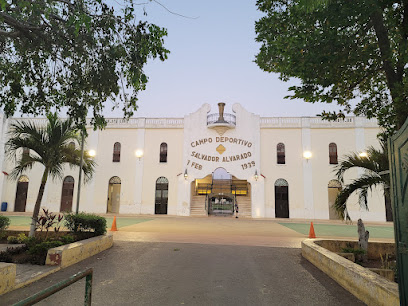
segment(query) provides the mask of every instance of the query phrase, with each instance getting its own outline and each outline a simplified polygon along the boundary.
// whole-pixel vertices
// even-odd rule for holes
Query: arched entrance
[[[338,193],[340,192],[342,188],[341,183],[337,180],[334,179],[329,181],[328,186],[328,197],[329,215],[329,219],[332,220],[340,220],[339,216],[333,206],[337,197]]]
[[[17,212],[25,212],[26,206],[27,197],[29,180],[27,176],[23,175],[18,180],[16,193],[14,211]]]
[[[278,218],[289,218],[289,210],[288,189],[288,182],[284,179],[281,178],[275,181],[275,217]]]
[[[212,175],[212,181],[211,192],[208,197],[208,215],[230,215],[234,214],[235,197],[233,193],[232,179],[232,175],[223,168],[216,168]]]
[[[115,176],[109,180],[108,192],[107,211],[109,213],[119,213],[120,201],[121,180],[119,177]]]
[[[60,211],[63,212],[71,212],[72,210],[73,195],[74,189],[74,179],[72,176],[68,176],[64,178],[61,195]]]
[[[164,177],[160,177],[156,180],[155,199],[155,214],[167,214],[168,200],[168,179]]]
[[[191,189],[190,215],[194,216],[213,215],[221,215],[226,216],[231,215],[235,215],[238,208],[239,216],[247,217],[251,217],[252,213],[250,191],[250,184],[245,180],[241,180],[230,174],[223,168],[216,168],[213,173],[201,179],[197,179],[192,182]]]

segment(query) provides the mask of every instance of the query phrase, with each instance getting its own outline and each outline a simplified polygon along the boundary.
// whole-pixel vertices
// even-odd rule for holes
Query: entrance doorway
[[[168,200],[168,179],[164,177],[160,177],[156,180],[155,201],[155,214],[167,214]]]
[[[61,195],[60,211],[63,212],[71,212],[72,210],[73,195],[74,189],[74,179],[72,176],[68,176],[64,178]]]
[[[328,195],[329,215],[329,219],[332,220],[339,220],[340,218],[338,214],[333,206],[336,200],[337,196],[341,190],[342,188],[341,183],[337,180],[334,179],[329,181],[328,186]]]
[[[241,180],[230,174],[222,167],[216,169],[213,173],[201,179],[197,179],[192,183],[191,196],[190,215],[220,215],[224,216],[229,215],[235,215],[238,211],[240,217],[251,217],[252,213],[250,191],[250,184],[245,180]]]
[[[28,189],[29,180],[27,176],[23,175],[18,180],[16,193],[14,211],[17,212],[25,212],[27,199]]]
[[[234,214],[235,197],[233,193],[232,186],[232,175],[223,168],[216,168],[212,175],[212,182],[211,191],[208,198],[208,215],[230,215]]]
[[[275,183],[275,217],[278,218],[289,218],[289,210],[288,189],[288,183],[285,179],[279,178]]]
[[[120,201],[121,180],[119,177],[115,176],[109,180],[108,192],[107,211],[109,213],[119,213]]]

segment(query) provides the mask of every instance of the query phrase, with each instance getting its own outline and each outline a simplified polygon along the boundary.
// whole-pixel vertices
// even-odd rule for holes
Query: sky
[[[159,60],[150,61],[146,66],[145,71],[149,78],[146,90],[139,94],[139,108],[134,117],[182,117],[197,110],[205,103],[211,104],[212,112],[217,112],[217,102],[226,102],[226,112],[231,112],[231,106],[235,103],[239,103],[250,112],[266,117],[314,116],[324,110],[333,110],[338,109],[335,105],[307,103],[301,100],[283,99],[289,94],[288,87],[300,83],[294,79],[288,82],[279,81],[278,74],[264,72],[253,62],[261,44],[255,42],[255,21],[263,16],[256,8],[255,1],[245,0],[159,0],[165,9],[159,3],[140,0],[149,4],[139,5],[141,17],[168,30],[168,35],[165,39],[165,47],[171,51],[167,60],[163,62]],[[106,110],[105,117],[121,117],[123,113],[119,110],[113,112]],[[191,18],[185,18],[168,12],[166,8],[171,11]],[[143,9],[147,12],[147,17],[142,16]]]

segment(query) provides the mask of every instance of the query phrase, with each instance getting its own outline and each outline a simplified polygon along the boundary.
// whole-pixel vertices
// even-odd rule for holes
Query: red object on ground
[[[112,223],[111,230],[112,231],[117,231],[116,218],[116,217],[115,215]]]
[[[314,229],[313,222],[311,222],[309,233],[309,238],[316,238],[315,232]]]

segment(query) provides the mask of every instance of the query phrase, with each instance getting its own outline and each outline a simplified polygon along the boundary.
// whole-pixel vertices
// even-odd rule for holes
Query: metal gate
[[[390,139],[388,144],[389,152],[391,191],[391,197],[393,209],[394,223],[395,237],[397,252],[398,284],[399,288],[400,300],[401,305],[408,305],[408,291],[405,289],[408,288],[408,119],[400,130]]]
[[[231,195],[210,194],[208,198],[208,214],[211,215],[233,215],[234,213],[235,201],[235,196]]]

